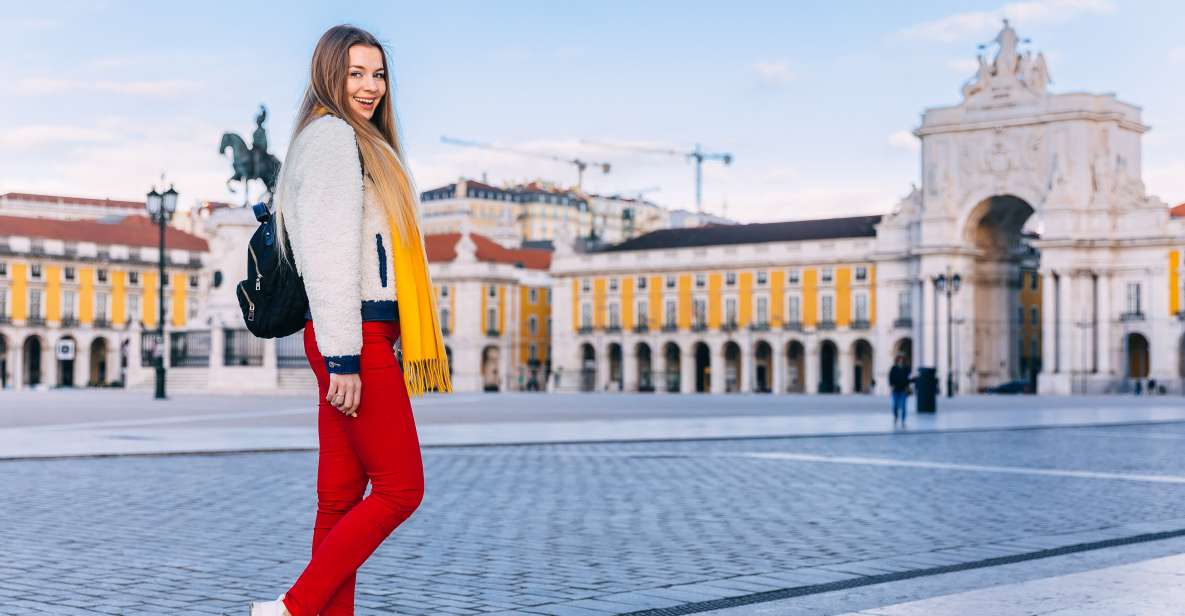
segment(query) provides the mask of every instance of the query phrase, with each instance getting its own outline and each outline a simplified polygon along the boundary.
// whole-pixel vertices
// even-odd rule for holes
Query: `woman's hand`
[[[356,418],[361,396],[361,382],[359,374],[331,374],[326,398],[328,402],[342,413]]]

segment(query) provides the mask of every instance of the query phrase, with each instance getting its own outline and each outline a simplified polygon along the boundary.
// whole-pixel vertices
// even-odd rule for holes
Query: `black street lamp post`
[[[941,293],[945,293],[948,308],[947,321],[947,381],[946,394],[948,398],[953,396],[954,375],[952,345],[953,339],[952,296],[959,291],[961,284],[961,276],[957,273],[952,275],[949,265],[946,272],[937,276],[934,280],[936,290]]]
[[[165,193],[157,193],[155,186],[146,198],[146,208],[153,222],[157,224],[159,230],[158,273],[158,299],[157,345],[154,352],[155,358],[155,399],[165,399],[165,340],[164,327],[165,315],[164,304],[165,282],[165,226],[175,211],[177,202],[178,192],[171,186]]]

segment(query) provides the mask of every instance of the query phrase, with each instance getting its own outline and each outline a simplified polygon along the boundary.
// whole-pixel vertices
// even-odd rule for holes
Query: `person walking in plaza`
[[[340,616],[353,614],[356,572],[381,543],[420,506],[425,491],[420,447],[409,398],[430,391],[451,391],[448,366],[417,213],[416,192],[404,155],[391,98],[387,53],[373,34],[345,24],[325,31],[313,52],[310,77],[276,193],[276,237],[288,238],[290,249],[277,242],[281,258],[291,258],[304,283],[309,303],[304,332],[305,351],[318,385],[318,436],[317,502],[310,561],[293,585],[275,600],[251,603],[250,616]],[[392,349],[401,340],[402,367]],[[368,482],[372,492],[363,498]]]
[[[910,376],[910,369],[903,354],[898,354],[888,376],[891,392],[892,405],[895,427],[899,422],[902,427],[906,426],[907,402],[910,392],[910,388],[915,379]]]

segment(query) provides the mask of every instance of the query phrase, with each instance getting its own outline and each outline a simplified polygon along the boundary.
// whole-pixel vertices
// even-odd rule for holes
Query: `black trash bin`
[[[936,413],[937,385],[936,368],[930,367],[919,367],[916,383],[917,387],[917,413]]]

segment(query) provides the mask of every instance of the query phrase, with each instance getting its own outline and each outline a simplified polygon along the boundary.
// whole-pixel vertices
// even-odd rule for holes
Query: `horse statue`
[[[228,147],[232,150],[234,175],[227,180],[227,188],[233,192],[232,182],[242,182],[244,197],[244,204],[248,204],[248,182],[253,179],[261,179],[264,183],[270,197],[274,192],[281,164],[278,158],[267,152],[267,137],[263,124],[267,117],[266,109],[262,104],[256,118],[256,128],[253,134],[253,144],[250,148],[238,134],[227,132],[222,135],[219,151],[224,156]]]

